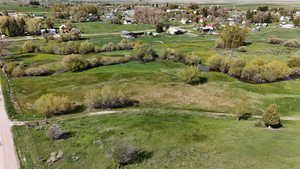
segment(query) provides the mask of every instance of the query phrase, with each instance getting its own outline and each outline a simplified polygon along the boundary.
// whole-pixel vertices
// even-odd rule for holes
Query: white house
[[[186,18],[182,18],[180,22],[183,24],[191,23],[192,21],[190,19]]]
[[[183,34],[187,32],[186,30],[177,28],[175,27],[170,27],[167,31],[167,33],[172,35]]]
[[[288,29],[292,29],[296,28],[295,25],[291,24],[283,24],[285,25],[281,24],[280,27],[283,28]]]

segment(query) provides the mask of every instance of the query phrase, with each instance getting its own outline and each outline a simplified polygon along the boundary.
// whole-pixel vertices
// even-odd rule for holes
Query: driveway
[[[6,112],[4,104],[4,100],[3,98],[2,91],[0,91],[1,95],[0,93],[0,169],[18,169],[20,168],[18,159],[15,148],[13,139],[13,135],[11,131],[12,123],[9,119]]]

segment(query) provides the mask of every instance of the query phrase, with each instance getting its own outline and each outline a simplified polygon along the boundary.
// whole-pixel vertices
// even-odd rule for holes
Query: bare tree
[[[162,18],[163,14],[163,11],[161,9],[153,7],[147,6],[140,6],[135,8],[135,18],[138,23],[143,24],[150,24],[155,25],[159,23]]]

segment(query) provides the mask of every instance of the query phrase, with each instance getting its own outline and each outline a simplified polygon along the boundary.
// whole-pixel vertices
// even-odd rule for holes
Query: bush
[[[287,47],[300,47],[300,41],[296,40],[289,40],[287,41],[282,44]]]
[[[35,51],[37,48],[37,46],[32,43],[34,42],[30,41],[26,41],[23,45],[22,48],[24,52],[29,52],[27,53],[35,52]]]
[[[157,57],[158,59],[158,54],[156,52],[151,46],[147,45],[144,45],[142,46],[138,49],[137,49],[135,57],[138,60],[144,62],[148,62],[156,60]]]
[[[162,59],[163,59],[179,62],[183,62],[185,57],[186,57],[182,52],[178,51],[177,51],[173,49],[168,48],[165,52],[163,56],[162,55]]]
[[[278,106],[275,104],[271,104],[263,114],[263,118],[264,124],[268,127],[277,128],[282,126],[280,118],[280,115],[278,111]]]
[[[243,70],[246,65],[246,61],[244,59],[236,58],[234,59],[232,59],[230,64],[230,68],[229,69],[228,74],[235,77],[241,77],[242,73]]]
[[[104,64],[104,58],[101,56],[96,56],[96,57],[90,60],[89,59],[89,63],[90,67],[96,67]]]
[[[7,74],[11,75],[14,70],[18,65],[19,64],[12,62],[8,62],[10,63],[5,64],[4,69]]]
[[[196,65],[196,66],[200,64],[201,64],[201,60],[200,57],[194,54],[189,55],[185,56],[183,60],[184,60],[184,64],[189,65]]]
[[[284,42],[285,41],[279,38],[271,38],[267,41],[271,44],[283,44]]]
[[[37,111],[44,114],[47,117],[49,117],[53,115],[58,115],[68,113],[76,109],[76,106],[68,97],[64,96],[58,96],[51,94],[46,94],[42,96],[34,103],[34,104]]]
[[[287,64],[277,61],[274,61],[269,63],[265,65],[264,65],[262,74],[262,78],[270,82],[276,81],[276,80],[280,79],[284,79],[290,76],[292,72],[292,71],[287,65]]]
[[[252,115],[251,112],[250,108],[246,102],[245,102],[238,104],[236,111],[237,119],[238,120],[248,120],[251,116]]]
[[[129,144],[120,144],[116,146],[115,146],[113,150],[113,154],[112,155],[114,159],[119,165],[123,166],[129,164],[131,164],[138,160],[139,156],[139,152],[138,149],[133,146]]]
[[[96,89],[89,91],[85,97],[85,101],[88,106],[91,109],[104,108],[119,108],[129,106],[131,106],[135,104],[135,101],[131,100],[128,95],[128,94],[124,92],[124,89],[117,86],[104,86],[100,89]]]
[[[79,53],[81,54],[85,54],[89,53],[94,52],[94,47],[90,42],[86,41],[82,43],[81,42],[79,49]]]
[[[300,57],[293,57],[289,59],[288,62],[288,66],[292,68],[299,67],[300,67]]]
[[[62,61],[65,68],[67,70],[75,72],[78,71],[85,69],[89,66],[88,62],[80,57],[75,55],[67,55],[69,56],[65,56]]]
[[[79,53],[79,44],[73,41],[70,41],[66,43],[66,50],[68,54],[74,54]]]
[[[220,69],[225,59],[225,57],[220,55],[215,55],[211,56],[208,60],[208,63],[211,69],[218,71],[220,71]]]
[[[300,26],[300,17],[298,17],[294,19],[293,22],[295,26]]]
[[[52,74],[53,72],[54,71],[50,70],[48,66],[40,66],[38,67],[32,67],[25,70],[25,75],[28,76],[39,76]]]
[[[196,84],[200,82],[201,80],[201,71],[197,68],[199,67],[194,66],[190,66],[183,69],[183,70],[178,73],[178,77],[183,81],[188,84]]]

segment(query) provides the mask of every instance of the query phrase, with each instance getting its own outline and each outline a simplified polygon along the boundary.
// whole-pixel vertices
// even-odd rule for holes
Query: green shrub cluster
[[[199,83],[201,80],[201,72],[198,67],[194,66],[189,66],[185,68],[178,73],[178,77],[183,81],[188,84],[192,84],[191,85]]]
[[[228,58],[223,56],[217,55],[216,55],[209,58],[208,62],[211,68],[211,69],[225,73],[227,73],[232,76],[248,81],[258,83],[272,82],[288,78],[292,73],[292,69],[285,63],[277,61],[267,62],[264,60],[258,58],[248,62],[241,58]]]
[[[117,86],[111,85],[113,86],[106,85],[99,89],[94,89],[88,92],[85,97],[85,101],[87,105],[90,109],[94,109],[103,108],[103,109],[108,108],[118,108],[122,107],[131,106],[135,104],[135,103],[136,102],[129,98],[129,97],[128,93],[126,93],[124,88]]]
[[[51,117],[49,116],[64,114],[74,111],[76,108],[77,107],[75,103],[71,101],[68,97],[64,96],[57,96],[53,94],[45,94],[35,101],[34,106],[35,104],[35,108],[39,113],[43,113],[46,117]]]
[[[179,51],[173,49],[169,49],[169,47],[162,56],[161,58],[165,60],[169,60],[173,61],[180,62],[187,65],[198,65],[202,62],[201,61],[200,57],[194,54],[194,53],[190,55],[186,55],[183,53]]]
[[[74,41],[62,42],[50,41],[47,45],[39,46],[33,44],[32,41],[25,42],[23,46],[23,51],[26,52],[39,52],[53,54],[65,55],[74,54],[84,54],[96,52],[105,52],[121,50],[129,50],[134,49],[134,48],[136,44],[135,42],[130,42],[126,40],[122,40],[121,42],[114,44],[116,43],[109,43],[102,46],[103,47],[96,46],[88,41],[83,41],[85,42],[79,43]]]
[[[62,61],[63,65],[66,71],[67,70],[72,71],[74,72],[86,69],[87,67],[88,69],[89,63],[89,62],[81,57],[76,55],[68,55],[64,57]]]
[[[272,44],[276,44],[288,47],[300,47],[300,41],[295,39],[288,40],[284,40],[279,38],[271,38],[267,41]]]
[[[149,62],[154,61],[159,57],[155,50],[149,45],[146,44],[141,46],[135,50],[134,58],[142,62]]]

